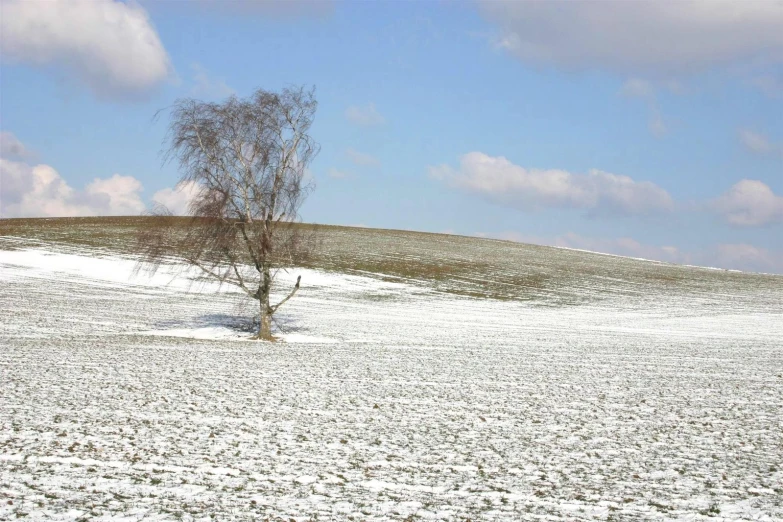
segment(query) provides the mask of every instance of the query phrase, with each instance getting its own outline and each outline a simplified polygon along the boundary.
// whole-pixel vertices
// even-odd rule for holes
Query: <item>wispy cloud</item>
[[[191,95],[199,98],[220,99],[236,94],[235,90],[227,85],[223,79],[216,78],[212,77],[204,67],[198,63],[194,63],[190,66],[193,72],[193,86],[191,89]]]
[[[32,152],[10,131],[0,131],[0,157],[8,159],[22,159],[32,156]]]
[[[659,138],[665,135],[669,129],[661,113],[657,92],[661,87],[671,92],[679,94],[683,92],[683,87],[679,82],[672,80],[662,83],[660,87],[650,81],[639,78],[630,78],[624,82],[620,89],[619,94],[624,97],[643,100],[647,105],[649,114],[648,128],[652,135]]]
[[[362,153],[353,149],[348,148],[345,153],[349,160],[354,164],[358,166],[369,167],[375,167],[380,166],[380,161],[375,157],[369,154]]]
[[[345,116],[350,122],[360,126],[366,127],[377,126],[385,124],[386,120],[378,111],[373,103],[369,103],[362,106],[357,105],[349,106],[345,112]]]
[[[328,176],[334,179],[343,179],[349,177],[349,175],[347,172],[339,170],[334,168],[330,168],[327,172]]]
[[[768,152],[773,148],[766,136],[747,129],[740,129],[738,132],[740,140],[745,147],[750,150],[757,153],[764,153]]]
[[[620,90],[620,94],[630,98],[653,99],[655,96],[655,88],[651,82],[649,81],[638,78],[630,78],[623,83]]]
[[[783,143],[776,143],[769,139],[765,134],[747,129],[743,128],[738,130],[738,134],[740,141],[747,150],[757,154],[771,154],[783,157]]]

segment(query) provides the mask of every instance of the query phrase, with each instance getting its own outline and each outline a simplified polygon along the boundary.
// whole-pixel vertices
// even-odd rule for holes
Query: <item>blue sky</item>
[[[310,169],[317,187],[301,210],[303,221],[478,235],[684,263],[783,273],[783,30],[783,3],[778,1],[712,2],[502,2],[498,1],[360,2],[237,2],[208,0],[121,2],[110,0],[79,2],[2,0],[0,49],[1,217],[137,214],[157,201],[182,209],[187,191],[173,192],[178,176],[174,165],[161,165],[160,150],[166,123],[152,116],[181,96],[219,100],[229,95],[246,96],[258,87],[273,90],[294,84],[315,85],[320,106],[311,133],[323,148]]]

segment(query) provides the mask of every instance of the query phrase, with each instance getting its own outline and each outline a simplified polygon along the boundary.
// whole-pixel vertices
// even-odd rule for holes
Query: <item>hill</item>
[[[660,293],[700,300],[707,306],[720,307],[726,303],[724,295],[731,295],[735,301],[751,301],[761,307],[783,306],[783,276],[694,267],[566,249],[471,237],[406,231],[305,224],[301,226],[317,232],[322,245],[308,267],[347,273],[381,276],[390,280],[413,282],[430,285],[441,291],[468,296],[530,301],[546,306],[558,306],[617,299],[631,299],[642,305],[656,303]],[[29,240],[72,246],[85,246],[105,252],[132,254],[135,235],[140,227],[152,226],[155,220],[145,217],[0,219],[0,237],[23,237]],[[172,222],[185,224],[187,218],[172,217]]]
[[[508,242],[420,233],[319,226],[325,248],[309,265],[280,273],[283,288],[302,274],[302,289],[280,312],[277,343],[249,341],[249,321],[238,292],[173,276],[165,267],[153,277],[134,271],[131,243],[135,230],[150,223],[142,218],[86,218],[69,220],[2,220],[0,229],[0,519],[53,520],[426,520],[774,521],[783,519],[783,449],[779,440],[783,418],[783,277],[701,269]]]

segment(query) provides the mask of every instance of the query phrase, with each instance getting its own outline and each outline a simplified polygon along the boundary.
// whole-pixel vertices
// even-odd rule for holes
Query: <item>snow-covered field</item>
[[[247,342],[236,293],[193,288],[160,272],[153,278],[133,274],[134,260],[89,250],[4,237],[0,245],[0,519],[57,520],[468,520],[783,520],[783,277],[709,275],[710,292],[663,284],[654,292],[605,292],[588,284],[567,283],[584,298],[582,304],[553,306],[537,301],[479,299],[445,292],[427,282],[301,269],[280,275],[285,285],[301,273],[303,288],[280,312],[281,343]],[[605,288],[632,288],[640,282],[615,269],[631,261],[579,253],[568,253],[603,278]],[[685,269],[635,261],[634,270],[652,270],[664,282],[670,269],[681,280]],[[527,253],[546,266],[548,249],[538,248]],[[693,281],[713,270],[687,269]],[[578,266],[561,281],[580,281]]]

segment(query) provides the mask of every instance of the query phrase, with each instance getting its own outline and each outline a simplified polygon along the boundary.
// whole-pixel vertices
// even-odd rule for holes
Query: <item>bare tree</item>
[[[287,88],[278,93],[259,89],[246,100],[233,96],[220,103],[208,103],[192,99],[178,99],[170,109],[170,121],[164,145],[165,161],[177,161],[181,174],[179,182],[197,187],[197,194],[189,205],[190,218],[184,228],[171,219],[166,219],[167,209],[160,209],[155,213],[162,218],[141,232],[137,243],[144,265],[155,270],[172,255],[183,258],[189,266],[196,267],[205,278],[237,286],[259,303],[258,339],[272,340],[272,317],[299,289],[301,275],[289,294],[276,304],[270,304],[270,294],[277,271],[281,268],[298,264],[309,252],[311,245],[297,225],[299,208],[311,189],[305,178],[307,167],[320,148],[308,134],[317,106],[313,90]]]

